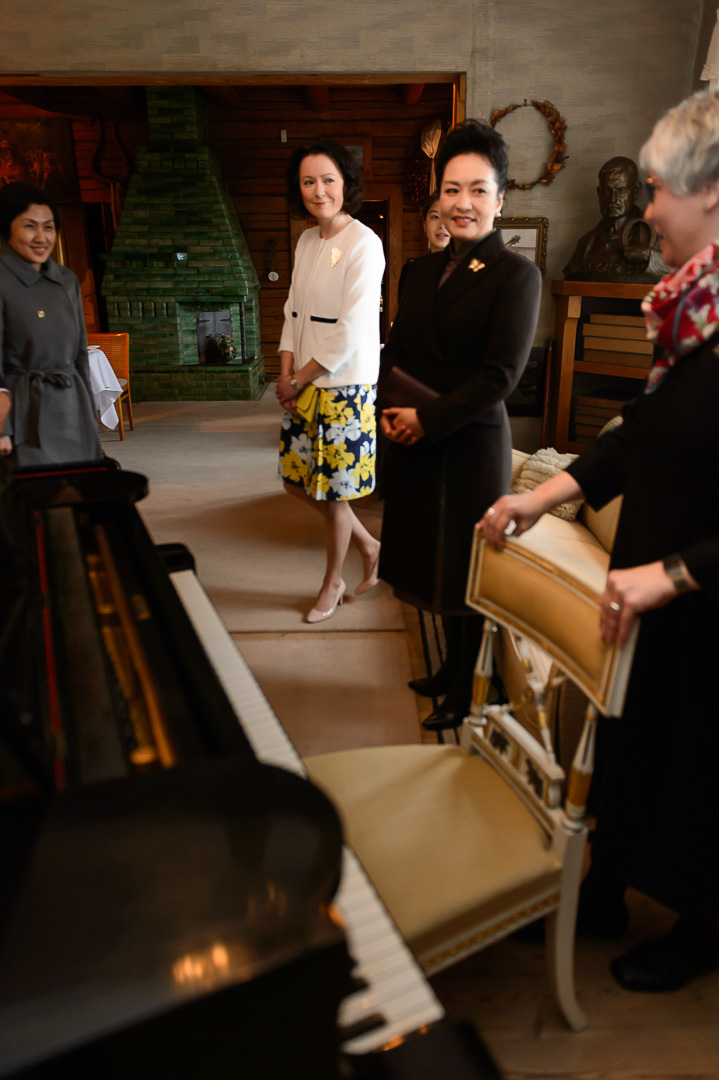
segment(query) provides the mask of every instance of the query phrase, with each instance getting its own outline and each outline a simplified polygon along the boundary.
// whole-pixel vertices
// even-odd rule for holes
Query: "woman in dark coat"
[[[716,668],[719,649],[719,423],[719,93],[706,91],[687,100],[660,120],[642,152],[642,167],[653,174],[647,183],[650,200],[645,216],[657,229],[667,265],[680,268],[662,280],[642,303],[649,336],[660,348],[642,396],[625,409],[623,425],[604,435],[566,470],[526,495],[504,497],[488,510],[481,525],[489,542],[499,547],[506,525],[513,519],[519,536],[553,505],[583,496],[597,509],[622,492],[624,501],[601,610],[600,628],[605,639],[625,642],[635,617],[643,613],[623,716],[603,726],[607,744],[590,875],[584,884],[579,925],[605,936],[621,936],[628,922],[623,892],[629,884],[678,913],[677,924],[662,938],[642,943],[611,964],[614,976],[626,989],[653,991],[674,990],[702,972],[719,966],[719,813],[716,794],[719,735],[716,696]]]
[[[440,710],[424,722],[430,731],[458,725],[468,710],[481,624],[479,617],[470,613],[464,601],[474,525],[491,502],[509,489],[511,474],[511,434],[504,400],[518,383],[531,348],[537,318],[541,278],[534,264],[506,249],[493,221],[501,210],[507,179],[507,158],[503,137],[487,126],[471,119],[450,132],[436,161],[440,215],[452,238],[448,248],[410,263],[400,306],[382,357],[380,386],[391,368],[397,366],[437,392],[437,398],[417,407],[384,408],[380,426],[389,440],[380,567],[380,576],[391,584],[400,598],[443,616],[447,646],[447,662],[433,678],[413,685],[420,693],[447,693]]]
[[[72,271],[56,263],[51,256],[56,242],[59,220],[56,207],[42,190],[17,182],[0,189],[0,236],[4,242],[0,254],[0,387],[5,385],[12,395],[12,407],[4,428],[0,430],[0,453],[14,452],[15,462],[19,467],[98,459],[101,455],[91,394],[85,327],[79,281]]]

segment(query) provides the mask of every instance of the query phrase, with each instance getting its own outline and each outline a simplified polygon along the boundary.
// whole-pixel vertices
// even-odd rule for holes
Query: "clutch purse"
[[[296,411],[299,416],[309,422],[313,421],[316,415],[319,399],[319,389],[310,382],[303,387],[298,396],[296,402]]]
[[[396,366],[391,368],[387,374],[381,378],[377,390],[377,402],[378,408],[383,409],[391,407],[419,407],[439,397],[439,393],[419,380],[410,375],[402,369]]]

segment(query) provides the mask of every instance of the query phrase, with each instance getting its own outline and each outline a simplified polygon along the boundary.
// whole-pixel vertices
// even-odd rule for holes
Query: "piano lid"
[[[49,810],[0,952],[0,1076],[177,1007],[188,1000],[262,976],[310,952],[344,941],[328,910],[338,881],[342,844],[340,823],[330,802],[318,789],[290,772],[233,758],[203,759],[122,781],[87,786],[57,797]]]

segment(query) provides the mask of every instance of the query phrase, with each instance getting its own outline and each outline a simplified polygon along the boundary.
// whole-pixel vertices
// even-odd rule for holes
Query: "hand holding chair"
[[[126,402],[130,428],[134,431],[134,424],[130,391],[129,360],[129,333],[88,333],[87,338],[88,346],[97,346],[101,348],[107,357],[122,388],[122,392],[117,403],[120,437],[123,441],[125,437],[124,433],[122,409],[122,403]]]
[[[369,748],[321,755],[306,760],[310,778],[328,792],[343,816],[347,837],[424,970],[431,975],[540,918],[547,916],[546,952],[551,981],[561,1011],[572,1030],[581,1031],[588,1023],[574,996],[573,941],[587,831],[582,819],[592,771],[597,711],[608,714],[621,710],[636,633],[622,651],[603,642],[597,626],[602,584],[589,588],[576,567],[564,568],[531,550],[531,531],[496,553],[477,533],[466,601],[485,616],[483,640],[476,668],[471,712],[462,729],[462,746],[426,745]],[[485,707],[492,667],[492,637],[498,623],[541,645],[589,698],[583,731],[567,783],[553,752],[545,710],[546,687],[528,670],[527,684],[540,723],[537,739],[512,716],[510,707]]]

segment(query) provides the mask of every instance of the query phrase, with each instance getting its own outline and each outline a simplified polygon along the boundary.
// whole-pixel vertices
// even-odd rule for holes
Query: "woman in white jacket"
[[[364,575],[354,594],[359,595],[376,585],[380,543],[362,526],[350,502],[373,492],[375,481],[375,388],[379,367],[379,318],[381,286],[385,263],[381,241],[373,231],[352,217],[361,204],[363,185],[356,162],[348,150],[330,139],[295,149],[287,166],[287,200],[292,215],[315,217],[318,227],[305,230],[298,243],[280,347],[281,373],[276,385],[277,398],[286,410],[282,423],[279,471],[286,491],[317,509],[326,519],[327,569],[315,604],[305,619],[312,624],[332,617],[346,590],[341,570],[351,541],[362,556]],[[306,387],[311,384],[318,390],[308,408]]]

